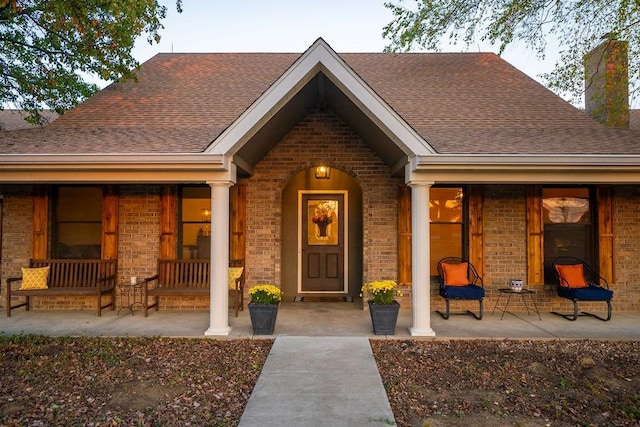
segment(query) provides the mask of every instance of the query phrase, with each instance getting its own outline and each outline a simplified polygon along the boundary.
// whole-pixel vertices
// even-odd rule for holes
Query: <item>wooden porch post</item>
[[[468,186],[469,225],[469,260],[474,266],[481,277],[484,277],[484,251],[483,220],[483,208],[484,200],[482,187],[477,185]]]
[[[600,186],[597,193],[598,225],[598,244],[599,266],[599,274],[608,281],[610,285],[615,283],[614,268],[614,252],[613,207],[614,191],[612,186]]]
[[[412,236],[412,301],[413,323],[410,329],[411,336],[436,336],[430,325],[430,241],[429,218],[429,189],[433,182],[410,182],[411,192]]]
[[[102,224],[103,228],[102,247],[102,259],[118,259],[118,243],[119,203],[119,190],[117,186],[113,185],[109,185],[104,188],[103,199],[103,205]]]
[[[245,259],[246,249],[246,184],[237,184],[231,187],[230,196],[230,206],[231,210],[230,227],[230,259]]]
[[[544,239],[542,209],[542,185],[529,185],[527,188],[526,210],[527,208],[527,255],[528,277],[528,285],[544,284]]]
[[[48,258],[48,233],[49,193],[49,186],[45,185],[36,185],[34,191],[33,229],[31,258],[38,259],[43,259]]]
[[[229,181],[216,181],[207,183],[211,186],[211,213],[212,223],[211,228],[212,232],[210,260],[210,325],[204,335],[229,335],[232,329],[228,321],[228,289],[227,280],[229,260],[229,218],[230,188],[233,183]]]
[[[177,187],[174,185],[163,185],[161,191],[161,207],[160,253],[159,255],[160,259],[176,259],[176,228],[177,206]]]
[[[411,259],[412,255],[411,250],[411,188],[405,185],[401,185],[398,189],[397,215],[398,223],[398,282],[401,284],[407,284],[412,282],[411,270],[412,266]]]

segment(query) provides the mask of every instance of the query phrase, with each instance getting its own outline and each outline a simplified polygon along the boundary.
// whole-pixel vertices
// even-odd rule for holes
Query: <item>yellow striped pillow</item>
[[[19,290],[48,289],[47,285],[50,266],[45,267],[33,268],[22,268],[22,284]]]

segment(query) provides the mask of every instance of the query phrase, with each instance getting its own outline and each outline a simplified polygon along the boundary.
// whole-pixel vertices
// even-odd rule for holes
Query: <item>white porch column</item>
[[[408,182],[411,188],[412,242],[412,300],[413,324],[409,329],[411,336],[435,336],[435,332],[430,328],[430,240],[429,217],[429,190],[432,182],[412,182]]]
[[[211,241],[210,264],[210,327],[205,331],[205,335],[229,335],[232,329],[228,321],[228,287],[227,282],[229,259],[229,204],[230,200],[229,191],[232,183],[228,181],[208,182],[211,187]]]

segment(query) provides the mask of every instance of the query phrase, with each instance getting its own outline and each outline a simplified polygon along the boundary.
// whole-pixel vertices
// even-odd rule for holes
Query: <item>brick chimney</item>
[[[606,36],[602,43],[584,56],[585,72],[585,105],[586,111],[589,115],[605,125],[618,128],[629,128],[629,93],[628,70],[628,42]]]

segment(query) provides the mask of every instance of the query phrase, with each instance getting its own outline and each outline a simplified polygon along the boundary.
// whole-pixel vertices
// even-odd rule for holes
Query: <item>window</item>
[[[59,187],[54,198],[53,252],[55,257],[67,259],[100,259],[102,242],[102,215],[103,193],[101,187]]]
[[[180,225],[179,246],[181,249],[180,258],[185,259],[206,259],[210,257],[210,243],[211,239],[210,235],[211,217],[211,191],[209,186],[184,187],[181,189],[180,208]]]
[[[594,218],[592,203],[594,199],[589,188],[584,187],[580,188],[543,188],[542,192],[543,202],[544,252],[544,265],[545,283],[557,283],[557,279],[552,267],[552,260],[559,256],[570,256],[579,258],[591,265],[596,265]]]
[[[463,257],[464,236],[466,212],[463,201],[463,189],[460,187],[433,187],[430,191],[429,211],[430,219],[430,230],[431,236],[430,257],[431,275],[437,275],[437,264],[439,260],[445,257],[452,256]]]

